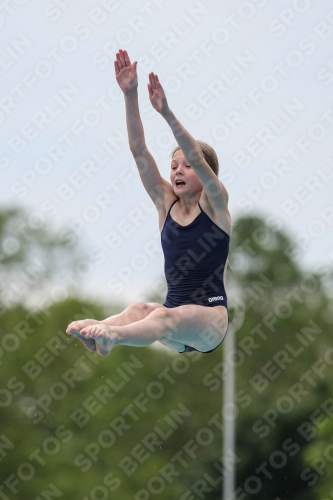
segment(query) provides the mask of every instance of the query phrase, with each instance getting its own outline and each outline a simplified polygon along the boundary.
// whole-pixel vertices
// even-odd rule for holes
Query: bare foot
[[[73,331],[69,333],[69,334],[78,338],[88,350],[92,352],[96,351],[96,347],[95,340],[93,339],[88,339],[83,336],[78,332],[77,331]]]
[[[69,324],[66,330],[67,333],[73,333],[74,331],[79,332],[80,332],[81,329],[87,326],[89,326],[100,323],[98,321],[94,319],[84,319],[82,320],[75,321]]]
[[[88,340],[94,340],[96,345],[96,350],[100,355],[104,356],[108,355],[115,344],[116,344],[117,336],[113,328],[103,323],[99,323],[94,325],[85,327],[80,331],[80,335],[84,336]]]
[[[95,340],[86,338],[80,334],[80,330],[85,327],[89,326],[100,323],[99,322],[99,321],[92,319],[85,319],[83,320],[75,321],[69,324],[66,330],[66,333],[70,334],[77,337],[89,351],[93,352],[96,351],[96,347]]]

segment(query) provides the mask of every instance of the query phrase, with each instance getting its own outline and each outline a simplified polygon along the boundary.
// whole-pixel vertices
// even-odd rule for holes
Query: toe
[[[76,330],[80,330],[79,329],[77,326],[77,322],[72,322],[74,323],[69,324],[66,330],[67,332],[71,332]]]
[[[91,338],[93,335],[93,327],[85,327],[80,330],[80,334],[88,338]]]

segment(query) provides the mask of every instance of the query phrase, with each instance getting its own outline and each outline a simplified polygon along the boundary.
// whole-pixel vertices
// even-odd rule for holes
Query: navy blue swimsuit
[[[163,305],[168,308],[172,308],[187,304],[194,304],[211,307],[222,305],[227,308],[227,298],[223,282],[223,274],[229,250],[230,238],[228,234],[215,224],[199,205],[201,212],[190,224],[183,226],[179,224],[171,218],[170,212],[174,204],[180,200],[175,200],[169,210],[161,235],[161,240],[165,261],[165,272],[168,290],[166,299]],[[194,347],[186,346],[184,352],[196,350]]]

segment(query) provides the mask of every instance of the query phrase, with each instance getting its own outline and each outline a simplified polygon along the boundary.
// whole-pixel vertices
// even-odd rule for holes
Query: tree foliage
[[[63,228],[59,232],[55,227],[51,227],[51,222],[42,212],[38,211],[29,213],[21,207],[15,207],[0,210],[0,240],[1,244],[0,251],[0,302],[3,310],[16,304],[24,303],[36,295],[43,296],[52,285],[59,284],[59,277],[64,277],[64,271],[74,273],[78,258],[78,250],[74,240],[69,238],[70,232],[69,228]],[[75,272],[75,280],[79,282],[81,278]]]
[[[230,255],[231,265],[227,276],[230,318],[236,337],[236,348],[224,365],[221,348],[208,355],[197,353],[181,355],[160,347],[134,348],[120,345],[106,358],[88,352],[77,339],[65,334],[66,325],[72,320],[87,317],[101,319],[121,311],[119,307],[82,300],[73,296],[50,303],[41,310],[28,307],[22,300],[2,309],[0,359],[2,372],[0,399],[2,430],[0,434],[1,490],[8,498],[75,498],[79,499],[122,498],[199,498],[220,499],[224,471],[221,465],[224,408],[222,402],[223,387],[234,366],[237,378],[234,411],[237,429],[236,455],[237,469],[237,498],[324,500],[331,498],[331,472],[333,461],[328,444],[332,442],[332,344],[330,336],[332,321],[332,303],[329,292],[332,276],[331,270],[323,268],[320,274],[305,272],[298,263],[298,250],[286,233],[257,217],[245,217],[236,222]],[[69,253],[68,270],[73,266],[73,252],[56,240],[50,231],[31,233],[31,240],[21,242],[18,251],[4,254],[1,267],[13,277],[28,267],[36,252],[48,270],[34,285],[37,289],[52,277],[52,252]],[[3,249],[12,229],[22,217],[22,213],[8,210],[0,215],[0,235]],[[324,474],[318,473],[320,464]]]

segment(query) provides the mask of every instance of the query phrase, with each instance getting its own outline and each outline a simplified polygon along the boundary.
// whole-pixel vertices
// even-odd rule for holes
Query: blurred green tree
[[[197,353],[182,355],[154,346],[142,350],[120,345],[106,358],[88,352],[77,339],[65,334],[66,325],[72,320],[87,317],[104,318],[120,311],[120,307],[69,297],[49,303],[43,310],[35,310],[25,304],[21,296],[2,311],[0,354],[1,370],[0,400],[2,431],[0,438],[0,493],[10,499],[37,498],[57,498],[57,488],[64,499],[137,498],[221,498],[221,465],[223,420],[222,397],[223,385],[232,366],[236,366],[237,382],[234,411],[237,425],[237,498],[269,498],[313,500],[329,497],[329,473],[322,478],[323,490],[313,489],[302,476],[321,443],[331,440],[332,428],[329,424],[309,440],[304,428],[310,418],[319,425],[325,413],[313,414],[332,394],[328,353],[331,343],[332,305],[328,291],[332,277],[331,269],[318,274],[305,272],[298,264],[298,250],[285,232],[254,216],[236,220],[230,256],[231,266],[227,276],[230,318],[236,329],[236,349],[224,367],[221,348],[208,355]],[[47,283],[57,285],[57,251],[68,254],[68,271],[72,270],[78,258],[73,259],[73,248],[58,240],[49,229],[42,234],[31,228],[31,241],[14,233],[20,244],[10,248],[11,229],[24,218],[21,212],[1,214],[2,270],[11,272],[14,281],[37,254],[48,269],[33,286],[37,292]],[[156,291],[153,300],[163,300],[163,279],[160,292]]]
[[[73,233],[69,228],[64,228],[60,231],[56,228],[51,226],[51,219],[40,211],[30,212],[21,207],[3,208],[0,212],[0,271],[1,275],[0,286],[0,301],[3,311],[7,308],[28,301],[33,301],[36,292],[40,297],[53,285],[59,282],[59,276],[72,270],[79,261],[86,258],[83,251],[78,249]],[[75,280],[81,282],[80,278],[76,272]]]
[[[332,392],[329,374],[331,370],[330,358],[323,356],[331,342],[332,305],[327,292],[328,284],[332,282],[332,270],[323,268],[321,274],[305,272],[298,264],[299,250],[285,232],[273,227],[258,217],[245,217],[236,222],[231,252],[231,265],[234,272],[228,275],[235,293],[232,302],[244,310],[243,322],[237,333],[237,354],[236,358],[237,390],[241,392],[244,407],[237,416],[237,449],[242,459],[237,469],[237,484],[245,493],[264,498],[285,498],[314,500],[318,496],[302,477],[302,472],[306,465],[302,452],[309,442],[303,431],[304,423]]]

